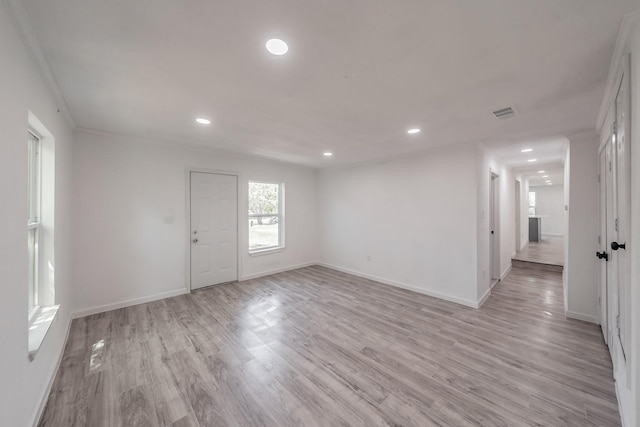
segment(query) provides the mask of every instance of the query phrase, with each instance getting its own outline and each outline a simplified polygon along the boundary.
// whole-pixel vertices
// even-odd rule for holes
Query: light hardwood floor
[[[530,262],[553,265],[562,266],[564,265],[564,237],[543,235],[540,242],[529,242],[525,248],[521,251],[517,252],[513,258],[514,260]]]
[[[258,279],[206,289],[187,295],[74,320],[60,368],[42,418],[40,426],[201,426],[246,425],[293,426],[337,425],[452,426],[482,425],[491,426],[615,426],[620,424],[608,353],[596,325],[563,318],[561,276],[557,273],[515,268],[495,289],[480,311],[319,267],[310,267]]]

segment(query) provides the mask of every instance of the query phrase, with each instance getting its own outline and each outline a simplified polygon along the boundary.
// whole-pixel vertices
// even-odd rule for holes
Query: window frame
[[[42,185],[42,158],[41,154],[42,146],[42,137],[36,132],[29,127],[27,142],[27,184],[28,188],[27,197],[27,239],[28,261],[28,317],[30,321],[34,318],[40,307],[39,295],[39,288],[40,258],[39,254],[41,227],[41,207]]]
[[[249,180],[247,184],[247,212],[248,216],[246,224],[247,224],[247,242],[249,255],[259,255],[282,251],[286,248],[285,241],[285,217],[284,213],[285,207],[285,184],[282,182],[254,180]],[[249,189],[252,184],[262,184],[277,185],[278,189],[278,193],[277,214],[253,214],[249,212],[250,198],[250,193]],[[253,218],[269,218],[272,217],[278,217],[278,244],[273,246],[263,247],[252,249],[250,246],[250,220]]]
[[[537,199],[536,192],[534,191],[529,191],[527,199],[528,201],[528,212],[529,216],[535,216],[536,214],[536,207]],[[533,194],[533,204],[531,203],[532,199],[531,195]]]

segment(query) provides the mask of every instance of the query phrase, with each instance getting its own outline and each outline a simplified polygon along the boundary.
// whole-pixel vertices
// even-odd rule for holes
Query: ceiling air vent
[[[507,119],[515,116],[515,112],[512,107],[508,107],[493,112],[493,113],[497,118],[502,119]]]

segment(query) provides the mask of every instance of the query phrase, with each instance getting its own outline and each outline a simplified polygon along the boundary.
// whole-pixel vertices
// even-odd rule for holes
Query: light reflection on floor
[[[90,372],[93,372],[97,370],[102,367],[103,356],[104,348],[104,339],[97,342],[92,345],[92,350],[90,358],[89,369]]]

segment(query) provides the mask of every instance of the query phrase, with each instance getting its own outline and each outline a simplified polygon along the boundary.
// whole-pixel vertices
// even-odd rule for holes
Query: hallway
[[[520,261],[560,266],[564,266],[564,237],[556,236],[543,235],[540,242],[529,242],[522,251],[518,251],[512,259]]]
[[[597,325],[564,318],[561,274],[514,267],[509,275],[495,287],[489,300],[478,310],[324,268],[315,266],[205,289],[190,294],[103,313],[74,320],[63,359],[42,418],[40,426],[77,425],[107,426],[142,425],[207,426],[212,425],[457,425],[525,426],[530,425],[614,426],[620,424],[609,357]]]

